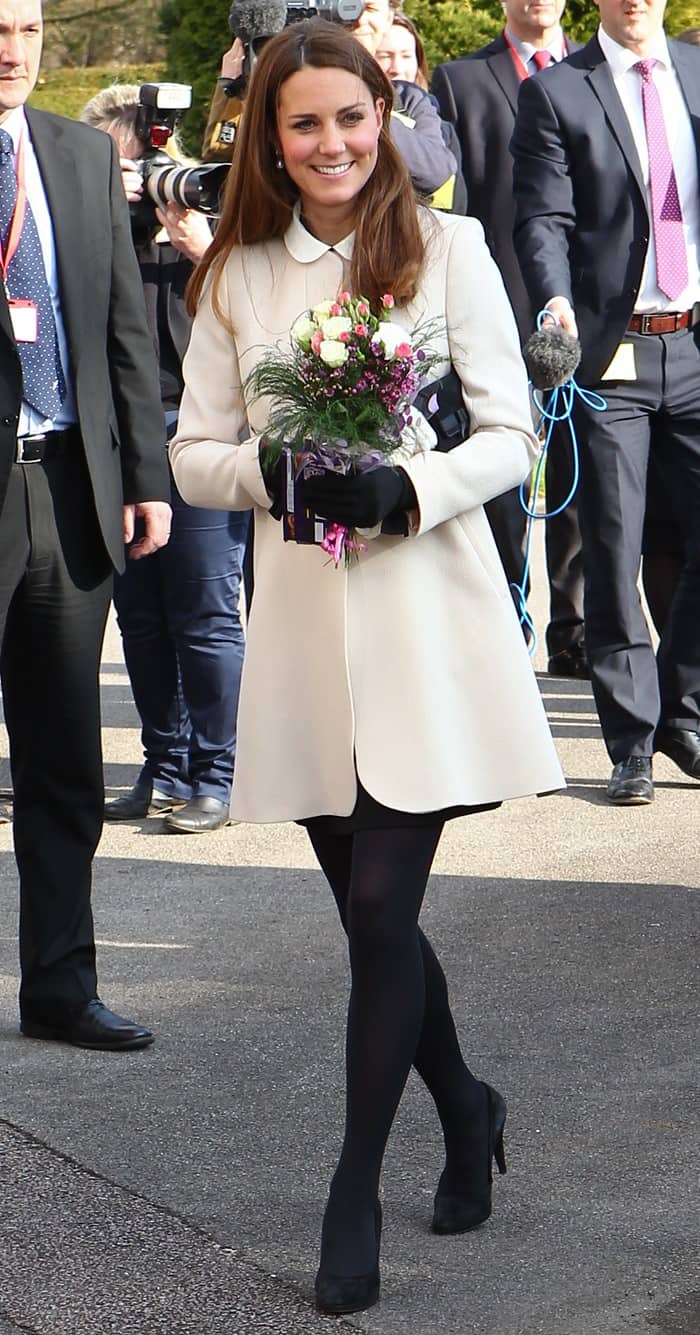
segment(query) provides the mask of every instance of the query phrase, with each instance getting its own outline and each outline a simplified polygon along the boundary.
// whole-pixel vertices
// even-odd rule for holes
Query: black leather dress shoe
[[[620,805],[640,805],[652,803],[654,797],[651,758],[640,756],[631,756],[615,765],[607,788],[607,798],[610,803]]]
[[[179,809],[166,816],[164,826],[171,833],[201,833],[217,830],[235,822],[230,821],[229,804],[210,796],[196,796]]]
[[[659,752],[669,757],[687,776],[700,780],[700,732],[682,729],[673,729],[662,726],[657,729],[654,741],[655,752]]]
[[[90,1000],[80,1011],[62,1017],[58,1015],[47,1021],[38,1021],[23,1015],[21,1022],[21,1031],[26,1037],[64,1042],[78,1047],[106,1051],[132,1050],[146,1047],[154,1041],[154,1035],[148,1028],[136,1024],[110,1011],[99,999]]]
[[[590,671],[583,644],[576,644],[549,657],[547,670],[548,674],[561,677],[590,680]]]
[[[129,793],[105,804],[104,820],[110,822],[141,820],[150,815],[156,815],[171,811],[176,807],[184,804],[185,799],[179,799],[154,793],[150,780],[139,779]]]

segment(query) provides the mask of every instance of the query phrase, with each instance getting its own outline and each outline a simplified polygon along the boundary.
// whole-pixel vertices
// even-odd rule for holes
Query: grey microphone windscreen
[[[545,326],[531,335],[523,347],[523,355],[532,385],[537,389],[551,389],[562,386],[572,378],[579,364],[581,356],[580,341],[559,327],[553,326]]]
[[[232,34],[240,38],[245,45],[249,44],[253,39],[275,35],[285,27],[287,15],[286,0],[232,0],[229,16],[229,24]]]

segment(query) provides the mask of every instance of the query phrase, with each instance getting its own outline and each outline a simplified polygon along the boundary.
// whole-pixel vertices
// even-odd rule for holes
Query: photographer
[[[227,825],[235,746],[235,725],[244,642],[238,607],[242,564],[249,514],[196,509],[185,504],[171,478],[173,519],[168,555],[130,564],[127,573],[115,579],[114,600],[124,644],[125,660],[141,722],[145,761],[132,792],[107,804],[104,817],[109,821],[127,821],[165,812],[165,828],[172,833],[203,833]],[[85,107],[80,119],[110,134],[119,149],[123,185],[132,210],[132,227],[142,278],[150,328],[159,360],[162,402],[169,438],[174,433],[183,385],[181,363],[189,339],[190,321],[183,296],[193,265],[203,256],[211,241],[210,226],[203,214],[170,201],[164,208],[154,207],[144,189],[144,160],[150,156],[143,123],[159,113],[143,106],[138,86],[116,85],[97,94]]]
[[[202,144],[202,162],[231,162],[234,141],[244,104],[244,91],[232,96],[228,90],[236,86],[242,77],[245,57],[245,48],[240,38],[234,36],[231,47],[223,54],[219,77],[210,106]]]

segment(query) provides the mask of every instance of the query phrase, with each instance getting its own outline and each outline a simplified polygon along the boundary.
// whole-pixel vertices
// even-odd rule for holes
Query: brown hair
[[[394,10],[391,27],[401,27],[410,33],[414,40],[415,46],[417,65],[416,85],[427,91],[429,90],[430,77],[424,45],[417,28],[413,21],[403,12]]]
[[[214,268],[213,301],[217,309],[217,289],[226,259],[234,247],[259,243],[286,233],[299,192],[284,170],[277,169],[277,113],[281,87],[287,79],[303,67],[342,69],[358,76],[369,90],[374,101],[384,99],[383,121],[379,137],[376,167],[358,196],[355,218],[355,241],[351,270],[351,288],[356,295],[363,295],[378,309],[382,294],[390,291],[398,304],[406,304],[415,296],[426,252],[415,197],[408,172],[389,134],[389,120],[393,98],[391,85],[373,57],[340,25],[319,18],[293,23],[265,44],[253,74],[224,193],[220,220],[212,243],[189,281],[188,303],[192,312],[198,303],[207,274]]]

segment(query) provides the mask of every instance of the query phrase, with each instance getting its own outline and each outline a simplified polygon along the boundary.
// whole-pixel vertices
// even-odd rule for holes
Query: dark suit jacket
[[[466,184],[468,201],[467,212],[481,221],[485,228],[487,241],[502,274],[516,317],[523,342],[532,330],[533,313],[514,250],[512,236],[514,217],[512,185],[512,163],[509,148],[517,107],[519,79],[505,38],[501,35],[489,45],[460,59],[438,66],[433,74],[432,91],[438,100],[442,117],[455,125],[462,153],[462,171]],[[569,50],[577,48],[569,42]]]
[[[122,503],[170,499],[156,360],[146,323],[144,297],[132,241],[129,214],[121,180],[116,151],[110,137],[80,123],[28,108],[27,117],[52,219],[58,267],[61,307],[69,348],[70,374],[75,392],[81,433],[99,522],[106,549],[116,569],[123,569]],[[0,507],[4,498],[14,453],[22,390],[21,366],[12,330],[4,292],[0,284]]]
[[[597,37],[592,39],[584,48],[547,73],[546,78],[526,81],[521,87],[518,114],[512,144],[516,206],[515,244],[533,306],[539,307],[556,294],[570,299],[576,314],[582,345],[582,359],[578,377],[582,383],[594,383],[606,368],[627,327],[638,294],[650,232],[644,185],[631,130]],[[700,170],[700,50],[683,42],[669,41],[670,54],[691,115]]]

